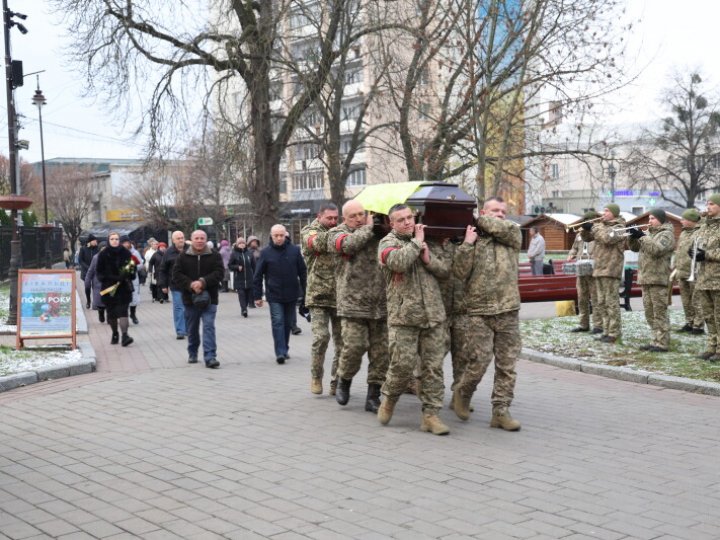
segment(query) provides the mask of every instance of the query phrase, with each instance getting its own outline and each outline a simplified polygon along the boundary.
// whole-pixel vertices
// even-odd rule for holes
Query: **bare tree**
[[[74,252],[76,244],[82,233],[84,223],[90,215],[93,205],[92,201],[93,191],[92,185],[93,173],[89,167],[61,166],[48,171],[47,183],[48,195],[48,204],[53,213],[55,220],[60,222]]]
[[[680,207],[694,207],[698,195],[720,188],[720,95],[707,96],[702,76],[698,73],[674,74],[671,84],[663,94],[662,105],[672,114],[664,118],[656,128],[645,130],[635,143],[624,163],[637,185],[657,189],[664,199]]]
[[[541,113],[540,103],[557,99],[567,113],[615,86],[612,76],[622,38],[613,33],[620,1],[580,0],[571,3],[554,0],[451,0],[444,2],[417,0],[407,22],[409,31],[404,34],[385,33],[383,53],[395,59],[395,76],[390,78],[390,92],[398,117],[398,134],[409,179],[447,179],[474,170],[477,197],[481,199],[499,192],[509,177],[522,177],[525,158],[543,154],[592,154],[592,150],[581,146],[558,148],[541,148],[527,131]]]
[[[176,137],[178,132],[172,125],[182,117],[175,112],[189,97],[184,94],[199,86],[206,107],[212,101],[210,96],[218,96],[225,120],[237,127],[239,135],[252,141],[253,175],[247,179],[247,194],[263,228],[269,228],[278,213],[281,157],[304,111],[316,100],[325,84],[332,65],[341,52],[370,30],[364,27],[347,36],[338,36],[339,21],[353,0],[319,2],[323,32],[317,41],[308,41],[305,48],[288,49],[281,33],[287,26],[287,18],[293,5],[302,4],[301,0],[217,0],[207,1],[146,0],[52,0],[52,5],[70,19],[74,59],[84,66],[93,91],[101,91],[113,98],[124,98],[139,84],[149,80],[154,86],[151,99],[145,108],[152,149],[162,149],[162,135]],[[271,105],[271,82],[278,79],[277,72],[287,71],[303,73],[295,90],[280,114]],[[311,65],[304,63],[311,52],[315,60]]]

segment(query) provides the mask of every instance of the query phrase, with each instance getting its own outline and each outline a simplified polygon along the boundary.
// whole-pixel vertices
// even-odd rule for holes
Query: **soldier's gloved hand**
[[[581,226],[582,229],[586,231],[591,231],[592,229],[593,223],[583,223]]]
[[[705,250],[701,248],[697,248],[695,258],[696,262],[700,262],[705,261],[706,257],[706,252]]]
[[[629,236],[634,239],[639,239],[646,235],[643,231],[636,227],[631,227],[628,231]]]
[[[373,214],[373,233],[376,239],[380,239],[384,238],[387,234],[387,232],[383,221],[383,217],[377,214]]]
[[[310,311],[305,305],[305,299],[303,298],[299,300],[298,305],[298,314],[303,317],[309,322],[311,322],[311,318]]]

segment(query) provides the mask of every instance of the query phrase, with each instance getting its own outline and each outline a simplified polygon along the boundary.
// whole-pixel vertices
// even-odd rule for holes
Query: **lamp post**
[[[46,234],[46,246],[45,257],[46,261],[45,266],[52,269],[51,254],[51,249],[50,236],[53,228],[48,219],[47,188],[46,181],[46,172],[44,152],[44,138],[43,133],[42,110],[43,106],[46,105],[47,101],[39,86],[39,75],[36,75],[37,88],[31,102],[38,107],[40,135],[41,161],[42,188],[43,192],[44,216],[44,223],[43,228]]]
[[[611,193],[611,202],[614,203],[615,199],[615,180],[617,171],[614,165],[614,161],[611,161],[607,168],[611,183],[610,185]]]

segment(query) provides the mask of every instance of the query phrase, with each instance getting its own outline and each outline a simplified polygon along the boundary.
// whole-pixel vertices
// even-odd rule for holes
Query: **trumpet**
[[[599,217],[571,225],[566,226],[565,228],[565,232],[568,233],[572,231],[573,232],[578,232],[580,227],[585,224],[589,223],[593,223],[601,220],[603,216],[599,216]]]
[[[621,234],[622,232],[622,236],[627,237],[631,235],[627,232],[631,229],[636,229],[634,228],[641,229],[646,228],[650,226],[648,222],[648,224],[634,225],[626,227],[620,228],[614,228],[609,232],[609,236],[613,238]]]

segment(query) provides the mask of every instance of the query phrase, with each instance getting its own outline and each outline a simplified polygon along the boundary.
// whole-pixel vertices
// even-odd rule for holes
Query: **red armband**
[[[342,245],[346,237],[350,235],[347,234],[341,234],[336,240],[335,245],[336,251],[342,253]]]
[[[381,254],[380,259],[381,264],[385,265],[386,263],[387,257],[389,254],[391,252],[398,249],[397,247],[389,247],[385,249],[384,249]]]

